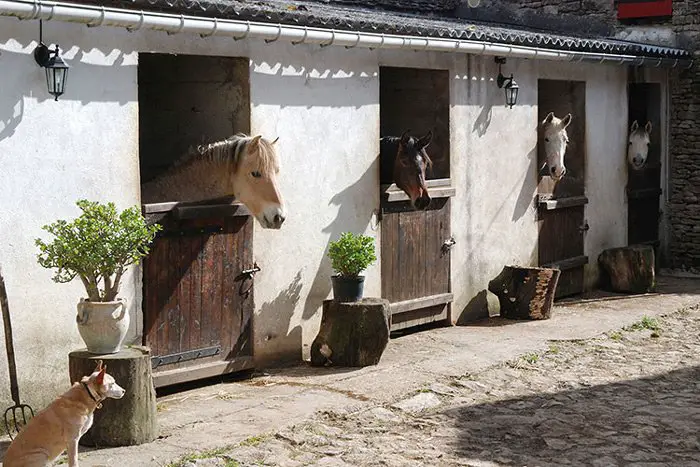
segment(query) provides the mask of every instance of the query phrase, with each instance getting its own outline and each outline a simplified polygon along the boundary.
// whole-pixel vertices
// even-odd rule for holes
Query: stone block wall
[[[691,70],[673,71],[671,80],[669,203],[667,207],[670,223],[669,242],[670,266],[677,267],[697,268],[700,264],[700,67],[696,63]],[[696,62],[700,60],[700,0],[674,1],[672,26],[680,45],[694,51]]]

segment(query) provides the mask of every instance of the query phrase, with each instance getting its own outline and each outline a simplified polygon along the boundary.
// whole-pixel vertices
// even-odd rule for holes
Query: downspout
[[[90,27],[108,26],[125,28],[132,32],[142,29],[148,29],[166,32],[170,34],[187,33],[198,34],[203,37],[218,36],[231,37],[237,40],[248,38],[262,39],[269,43],[279,40],[289,41],[293,44],[315,44],[323,47],[332,45],[350,48],[359,47],[373,49],[399,49],[419,51],[453,52],[471,54],[560,61],[577,61],[674,68],[687,60],[643,57],[618,54],[604,54],[570,51],[561,51],[532,47],[447,38],[436,38],[343,31],[328,29],[290,26],[286,25],[191,16],[103,7],[38,0],[0,0],[0,16],[12,16],[25,20],[53,20],[85,24]],[[692,64],[692,60],[688,60],[688,69]]]

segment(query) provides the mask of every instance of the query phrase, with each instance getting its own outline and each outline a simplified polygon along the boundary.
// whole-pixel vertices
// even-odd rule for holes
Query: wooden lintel
[[[577,268],[588,264],[588,257],[584,255],[571,258],[546,264],[541,266],[542,267],[558,269],[563,271]]]
[[[585,196],[574,196],[574,197],[539,199],[538,204],[546,210],[553,210],[586,205],[588,202],[588,198]]]
[[[449,303],[453,301],[453,293],[440,294],[403,301],[390,304],[390,310],[392,315],[403,313],[414,310]]]
[[[155,387],[160,387],[222,375],[254,368],[254,364],[253,357],[240,357],[230,361],[225,361],[202,364],[203,365],[185,367],[168,370],[153,370],[153,375],[152,377]]]

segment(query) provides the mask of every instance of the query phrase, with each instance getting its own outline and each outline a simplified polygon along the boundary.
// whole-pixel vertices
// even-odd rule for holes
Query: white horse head
[[[628,162],[634,170],[638,170],[645,166],[647,160],[650,141],[650,136],[652,128],[651,122],[647,122],[643,128],[639,127],[638,123],[635,119],[631,126],[628,142],[627,156]]]
[[[559,180],[565,175],[566,171],[564,160],[568,139],[566,129],[571,122],[572,118],[570,113],[561,119],[555,116],[551,111],[542,122],[542,126],[544,141],[544,148],[548,172],[554,180]]]

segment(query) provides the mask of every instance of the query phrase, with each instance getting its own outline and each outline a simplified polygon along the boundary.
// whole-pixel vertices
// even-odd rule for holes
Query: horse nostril
[[[554,174],[555,174],[556,170],[556,167],[551,167],[551,173]]]
[[[280,225],[284,222],[285,218],[286,217],[279,215],[281,214],[276,214],[278,215],[275,215],[273,220],[276,225]]]

